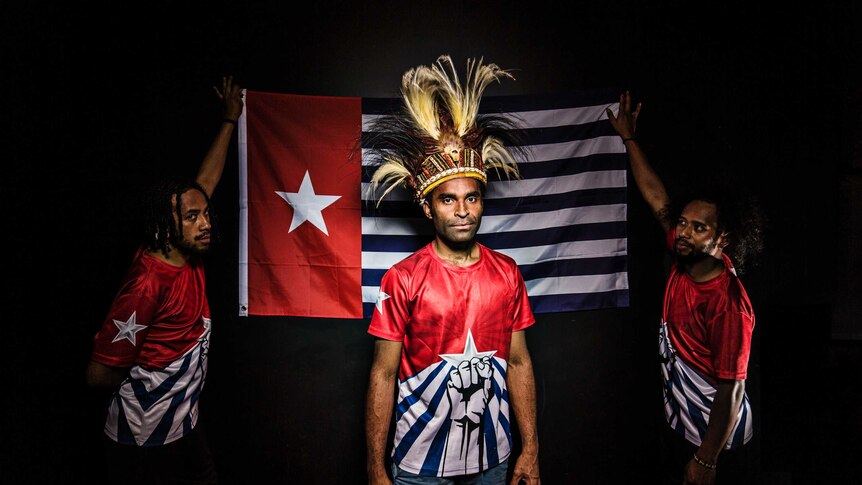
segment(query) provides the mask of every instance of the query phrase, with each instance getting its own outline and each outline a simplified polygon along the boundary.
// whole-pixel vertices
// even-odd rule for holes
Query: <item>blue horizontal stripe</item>
[[[549,245],[564,242],[626,238],[626,221],[612,222],[583,224],[534,230],[505,232],[488,234],[477,234],[476,240],[489,247],[497,250],[502,249]],[[362,234],[362,250],[369,252],[414,252],[433,240],[433,235],[384,235]]]
[[[549,212],[564,209],[602,205],[625,204],[627,200],[627,187],[617,187],[613,188],[579,190],[563,193],[532,197],[525,197],[494,199],[486,199],[483,216],[491,216],[515,214],[524,214],[542,212]]]
[[[541,212],[547,212],[570,208],[602,205],[625,204],[627,200],[627,187],[622,187],[580,190],[563,193],[532,197],[523,197],[492,199],[486,199],[483,215],[489,216],[523,214]],[[362,217],[394,218],[425,218],[424,214],[415,202],[403,201],[384,201],[378,207],[364,204],[361,211]],[[429,221],[429,234],[432,227]]]
[[[515,139],[520,141],[522,145],[534,145],[555,144],[588,139],[605,136],[617,136],[617,134],[607,120],[603,120],[597,122],[575,125],[566,125],[553,127],[533,128],[513,130],[515,133]]]
[[[529,111],[553,109],[575,108],[587,106],[593,106],[618,102],[621,89],[603,89],[605,88],[575,92],[515,95],[501,96],[483,96],[480,107],[480,113],[487,113]]]
[[[417,203],[410,201],[389,201],[385,199],[378,206],[362,203],[361,213],[362,217],[383,217],[406,218],[425,218],[423,210]]]
[[[520,145],[534,145],[555,144],[588,139],[605,136],[618,136],[607,120],[596,121],[596,122],[573,125],[567,125],[537,128],[524,128],[511,130],[514,134],[514,139],[519,141]],[[362,131],[362,148],[372,148],[372,139],[380,134],[372,131]],[[391,148],[378,138],[376,141],[377,147],[382,149]]]
[[[367,318],[365,319],[371,318],[375,309],[375,303],[365,303],[365,301],[362,305],[363,309],[363,318]]]
[[[571,175],[589,172],[600,171],[625,170],[627,166],[627,156],[623,153],[601,153],[578,157],[534,162],[518,163],[521,179],[545,178],[564,175]],[[362,182],[367,183],[371,181],[376,166],[363,166],[362,175]],[[492,174],[492,181],[496,180]]]
[[[553,277],[593,275],[618,273],[627,271],[627,257],[624,255],[598,258],[588,258],[557,260],[518,266],[525,280],[530,280]]]
[[[434,235],[370,235],[364,234],[362,237],[362,250],[368,252],[414,252],[430,242],[434,239]]]
[[[621,307],[625,307],[629,306],[629,294],[628,290],[613,290],[608,292],[580,294],[556,295],[546,295],[529,297],[533,313],[565,312],[589,310],[604,308]]]
[[[480,106],[480,113],[484,114],[491,113],[529,111],[572,108],[605,104],[613,104],[619,100],[620,89],[595,89],[574,92],[547,94],[535,94],[500,96],[483,96]],[[401,108],[401,99],[397,97],[392,98],[362,98],[362,113],[373,115],[385,114]]]
[[[556,176],[567,175],[598,171],[626,170],[628,162],[625,153],[602,153],[579,157],[537,162],[522,163],[518,164],[520,174],[522,179],[544,178]]]

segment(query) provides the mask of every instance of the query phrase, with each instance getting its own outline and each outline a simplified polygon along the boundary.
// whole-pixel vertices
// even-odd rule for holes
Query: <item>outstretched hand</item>
[[[610,122],[615,131],[624,139],[634,137],[636,129],[637,119],[641,109],[641,102],[637,103],[634,111],[631,110],[631,95],[629,91],[625,91],[620,97],[618,114],[616,118],[610,108],[606,109],[607,115]]]
[[[232,76],[227,76],[222,78],[222,85],[221,89],[215,86],[212,87],[216,95],[222,103],[222,114],[224,118],[236,121],[241,114],[244,106],[242,90],[239,85],[235,84]]]

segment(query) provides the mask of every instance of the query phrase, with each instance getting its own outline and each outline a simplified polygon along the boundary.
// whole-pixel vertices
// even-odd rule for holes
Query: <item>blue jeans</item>
[[[507,474],[507,461],[504,461],[500,464],[482,472],[466,475],[446,477],[421,476],[410,473],[399,468],[393,464],[392,467],[394,485],[505,485]]]

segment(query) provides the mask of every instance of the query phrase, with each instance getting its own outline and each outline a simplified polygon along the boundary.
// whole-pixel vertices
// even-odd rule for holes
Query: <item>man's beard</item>
[[[211,251],[213,237],[211,233],[199,235],[195,240],[195,243],[191,243],[183,239],[173,246],[182,252],[188,255],[205,255]],[[196,242],[206,236],[210,237],[210,244],[203,246],[195,245]]]
[[[676,259],[679,263],[684,265],[697,263],[707,258],[711,257],[717,245],[713,242],[701,249],[700,249],[688,244],[685,245],[691,250],[688,254],[680,254],[678,250],[674,251]],[[674,246],[675,247],[679,240],[677,239]]]

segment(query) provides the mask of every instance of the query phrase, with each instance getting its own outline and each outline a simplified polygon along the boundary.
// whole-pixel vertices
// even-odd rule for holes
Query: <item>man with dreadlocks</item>
[[[227,76],[215,91],[222,104],[223,122],[198,171],[195,181],[167,181],[154,186],[144,204],[146,223],[143,241],[101,328],[96,335],[86,378],[89,385],[114,389],[105,426],[108,474],[115,483],[216,483],[216,474],[206,441],[198,428],[198,399],[205,382],[210,325],[210,312],[206,295],[203,264],[199,256],[209,250],[213,237],[209,208],[209,199],[221,177],[232,133],[243,108],[242,90]]]
[[[676,263],[672,266],[666,285],[659,337],[664,387],[664,409],[668,427],[664,427],[662,437],[662,483],[686,484],[747,483],[748,451],[744,446],[752,437],[751,407],[744,389],[755,318],[751,303],[729,256],[733,255],[738,267],[762,250],[761,239],[763,220],[756,205],[749,201],[744,204],[727,202],[720,198],[706,197],[696,198],[687,203],[675,218],[671,210],[670,199],[661,180],[652,168],[635,137],[636,122],[641,108],[640,102],[633,111],[631,94],[625,91],[620,98],[620,108],[616,117],[609,107],[607,113],[611,124],[625,144],[636,185],[665,232],[667,249],[675,255]]]
[[[367,398],[366,425],[369,484],[391,483],[384,464],[386,441],[394,407],[396,420],[392,456],[392,476],[396,484],[503,484],[507,476],[511,443],[509,406],[513,408],[522,439],[522,451],[512,471],[512,483],[539,484],[538,443],[535,412],[535,382],[524,332],[534,321],[523,279],[515,261],[474,241],[484,209],[487,170],[518,176],[517,166],[504,144],[509,120],[499,116],[478,116],[479,99],[487,84],[510,75],[493,64],[468,62],[466,89],[462,89],[449,56],[441,56],[432,67],[421,66],[407,71],[402,80],[403,113],[378,119],[370,153],[379,159],[372,180],[373,191],[384,187],[382,198],[400,184],[409,190],[435,228],[434,240],[388,270],[382,279],[376,306],[368,331],[376,338]]]

